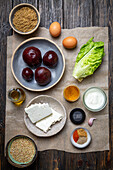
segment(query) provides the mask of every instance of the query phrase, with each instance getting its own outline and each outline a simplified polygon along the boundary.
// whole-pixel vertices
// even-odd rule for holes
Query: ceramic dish
[[[91,135],[89,131],[85,128],[81,127],[77,127],[79,128],[74,129],[71,135],[70,139],[72,144],[77,148],[82,149],[86,147],[90,144],[91,140]],[[87,142],[86,142],[83,144],[79,144],[74,141],[73,136],[74,131],[78,129],[84,129],[87,133]]]
[[[65,59],[63,54],[59,47],[53,42],[50,40],[45,38],[39,37],[34,37],[36,38],[31,38],[23,42],[17,47],[12,56],[11,63],[11,69],[14,77],[19,84],[23,87],[31,91],[43,91],[49,89],[58,83],[62,77],[65,69]],[[21,72],[22,73],[23,68],[27,67],[28,66],[23,60],[22,54],[25,48],[32,46],[39,48],[41,52],[42,56],[43,58],[43,56],[47,51],[52,50],[57,53],[58,57],[58,62],[57,66],[53,69],[49,69],[51,72],[52,78],[50,83],[44,86],[42,86],[38,85],[36,81],[35,82],[35,77],[33,77],[33,80],[29,82],[28,82],[23,79]],[[48,68],[48,67],[44,66],[42,62],[41,66]],[[35,72],[35,69],[33,69],[33,72]]]
[[[86,108],[90,111],[95,112],[102,111],[100,110],[104,109],[107,104],[107,95],[106,94],[101,88],[97,87],[92,87],[88,89],[84,92],[83,97],[83,103]],[[95,91],[96,89],[101,92],[104,98],[104,102],[102,106],[97,109],[93,109],[87,106],[86,101],[85,103],[85,98],[88,93],[92,90],[94,89]]]
[[[39,27],[40,21],[40,15],[38,11],[33,5],[26,3],[22,3],[14,7],[11,11],[9,15],[9,21],[10,25],[14,31],[18,33],[23,35],[27,35],[33,33],[35,31],[37,31],[35,30]],[[34,29],[28,32],[22,32],[16,29],[14,25],[13,24],[13,20],[15,12],[19,10],[19,9],[23,7],[29,7],[35,11],[37,15],[37,24]]]
[[[23,168],[26,167],[30,165],[36,160],[37,156],[38,153],[36,144],[35,143],[32,139],[27,136],[23,135],[18,135],[9,140],[6,146],[6,156],[9,163],[14,166],[19,168]],[[16,139],[20,139],[21,138],[25,138],[31,141],[34,146],[35,150],[35,153],[32,159],[32,160],[27,163],[21,163],[14,160],[10,153],[10,149],[12,142],[16,140]]]
[[[30,106],[31,104],[40,103],[48,103],[50,107],[54,109],[56,111],[63,115],[63,119],[59,122],[55,123],[57,124],[52,125],[51,129],[46,133],[45,133],[41,130],[36,127],[35,124],[32,123],[25,112],[24,113],[24,121],[26,126],[30,132],[37,136],[42,137],[48,137],[52,136],[56,134],[62,130],[66,122],[67,117],[65,108],[64,107],[59,101],[54,98],[50,96],[45,95],[42,95],[38,96],[34,98],[30,101],[26,107]]]
[[[78,87],[74,85],[70,85],[66,87],[63,92],[63,95],[66,100],[70,102],[74,102],[78,100],[80,96],[80,91]],[[69,96],[66,95],[67,93],[68,95]],[[74,97],[73,98],[73,99],[70,98]]]
[[[73,123],[77,125],[78,125],[84,122],[86,116],[84,111],[80,108],[77,108],[73,109],[70,113],[70,119],[72,122]]]

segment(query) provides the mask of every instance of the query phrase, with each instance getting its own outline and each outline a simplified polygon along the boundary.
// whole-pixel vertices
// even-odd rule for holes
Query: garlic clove
[[[88,125],[91,127],[93,125],[93,121],[97,119],[95,118],[90,118],[88,122]]]

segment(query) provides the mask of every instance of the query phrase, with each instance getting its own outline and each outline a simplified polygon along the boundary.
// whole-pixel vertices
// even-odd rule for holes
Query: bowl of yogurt
[[[89,111],[96,112],[100,111],[105,108],[105,107],[107,103],[107,96],[105,92],[100,88],[98,87],[92,87],[88,89],[84,92],[83,97],[83,103],[84,105]]]

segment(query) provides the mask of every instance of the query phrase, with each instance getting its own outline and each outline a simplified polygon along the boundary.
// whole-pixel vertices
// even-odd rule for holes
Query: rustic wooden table
[[[87,169],[93,170],[97,169],[100,170],[105,169],[107,170],[112,169],[113,165],[113,129],[112,131],[113,125],[113,113],[112,115],[113,107],[112,101],[113,97],[113,83],[112,85],[113,77],[112,71],[113,65],[112,55],[113,49],[113,21],[112,23],[113,15],[113,0],[0,0],[0,65],[0,123],[0,165],[1,169],[6,170],[12,170],[17,169],[10,165],[7,161],[4,156],[4,144],[5,122],[5,112],[6,78],[6,59],[7,53],[6,55],[7,43],[7,36],[12,34],[12,31],[9,25],[8,18],[10,10],[16,5],[20,3],[25,2],[30,3],[37,7],[41,15],[41,22],[40,26],[45,26],[43,27],[49,28],[50,23],[57,20],[61,24],[62,28],[68,28],[97,26],[109,26],[109,92],[110,108],[109,106],[110,120],[109,124],[110,126],[110,151],[99,152],[95,153],[77,154],[65,153],[67,152],[53,150],[51,151],[46,151],[40,152],[37,159],[34,164],[26,169],[31,170],[37,170],[35,169],[44,170],[73,170],[78,169],[82,170]],[[60,140],[59,143],[60,145]]]

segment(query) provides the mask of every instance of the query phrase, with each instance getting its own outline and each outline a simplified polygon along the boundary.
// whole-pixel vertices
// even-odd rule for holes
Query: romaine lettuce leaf
[[[86,44],[81,47],[80,52],[79,52],[77,57],[76,60],[73,72],[73,77],[74,77],[80,81],[84,78],[88,76],[93,74],[95,70],[99,67],[102,62],[102,59],[104,55],[104,42],[100,41],[101,42],[93,42],[93,38],[95,37],[92,37]]]

